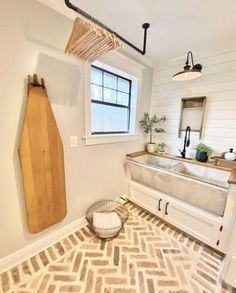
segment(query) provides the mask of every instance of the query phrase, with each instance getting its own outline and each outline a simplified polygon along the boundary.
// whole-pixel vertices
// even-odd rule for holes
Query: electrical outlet
[[[73,147],[77,147],[78,145],[78,141],[77,136],[70,136],[70,146]]]

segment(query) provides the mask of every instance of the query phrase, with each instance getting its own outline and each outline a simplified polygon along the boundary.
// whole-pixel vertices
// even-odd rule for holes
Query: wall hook
[[[29,74],[28,77],[28,87],[32,86],[35,87],[40,87],[45,88],[45,83],[43,78],[41,78],[41,83],[39,83],[38,79],[37,74],[33,74],[33,76],[32,78]]]

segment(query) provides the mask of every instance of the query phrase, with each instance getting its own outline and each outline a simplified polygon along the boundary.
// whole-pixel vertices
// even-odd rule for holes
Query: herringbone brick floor
[[[1,275],[0,292],[33,293],[73,292],[110,293],[149,293],[160,292],[179,293],[196,292],[211,293],[232,291],[221,283],[219,275],[222,261],[222,256],[178,230],[165,224],[156,217],[143,210],[129,201],[125,204],[129,210],[129,218],[118,238],[111,241],[105,242],[94,237],[87,226],[78,231],[27,261]]]

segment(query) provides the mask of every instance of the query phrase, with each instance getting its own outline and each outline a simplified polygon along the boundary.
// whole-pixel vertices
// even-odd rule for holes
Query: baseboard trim
[[[0,259],[0,274],[19,264],[35,255],[51,246],[74,232],[78,230],[87,224],[86,217],[82,217],[67,225],[36,241],[31,244],[28,245],[24,248],[20,249],[13,253],[7,256]]]
[[[69,235],[85,226],[87,223],[85,216],[84,216],[61,228],[42,238],[30,244],[23,248],[18,250],[15,252],[0,259],[0,274],[10,269],[15,266],[16,266],[42,251],[53,245],[59,241],[63,239]],[[127,198],[126,194],[121,196],[114,199],[124,204],[126,198]]]

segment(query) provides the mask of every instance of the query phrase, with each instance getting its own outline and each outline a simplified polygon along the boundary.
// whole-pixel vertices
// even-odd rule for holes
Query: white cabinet
[[[200,240],[205,243],[217,248],[218,238],[220,231],[221,222],[221,218],[213,215],[194,206],[183,201],[173,198],[166,196],[166,201],[167,203],[165,216],[164,220],[182,230]]]
[[[218,241],[221,228],[222,218],[214,215],[208,212],[183,201],[170,196],[161,192],[154,190],[136,182],[130,181],[129,199],[135,203],[166,221],[203,242],[217,249],[219,243]]]
[[[225,282],[226,282],[233,287],[236,288],[236,223],[233,231],[231,240],[229,244],[229,252],[226,257],[224,270],[223,273],[223,278]]]
[[[236,256],[232,255],[230,259],[228,264],[226,273],[224,279],[224,281],[231,285],[232,287],[236,288]]]
[[[129,196],[130,200],[147,210],[156,215],[157,215],[162,218],[164,214],[164,206],[165,204],[163,196],[157,192],[153,190],[136,183],[132,183],[134,184],[130,184],[130,189]],[[147,191],[148,188],[148,193]]]

